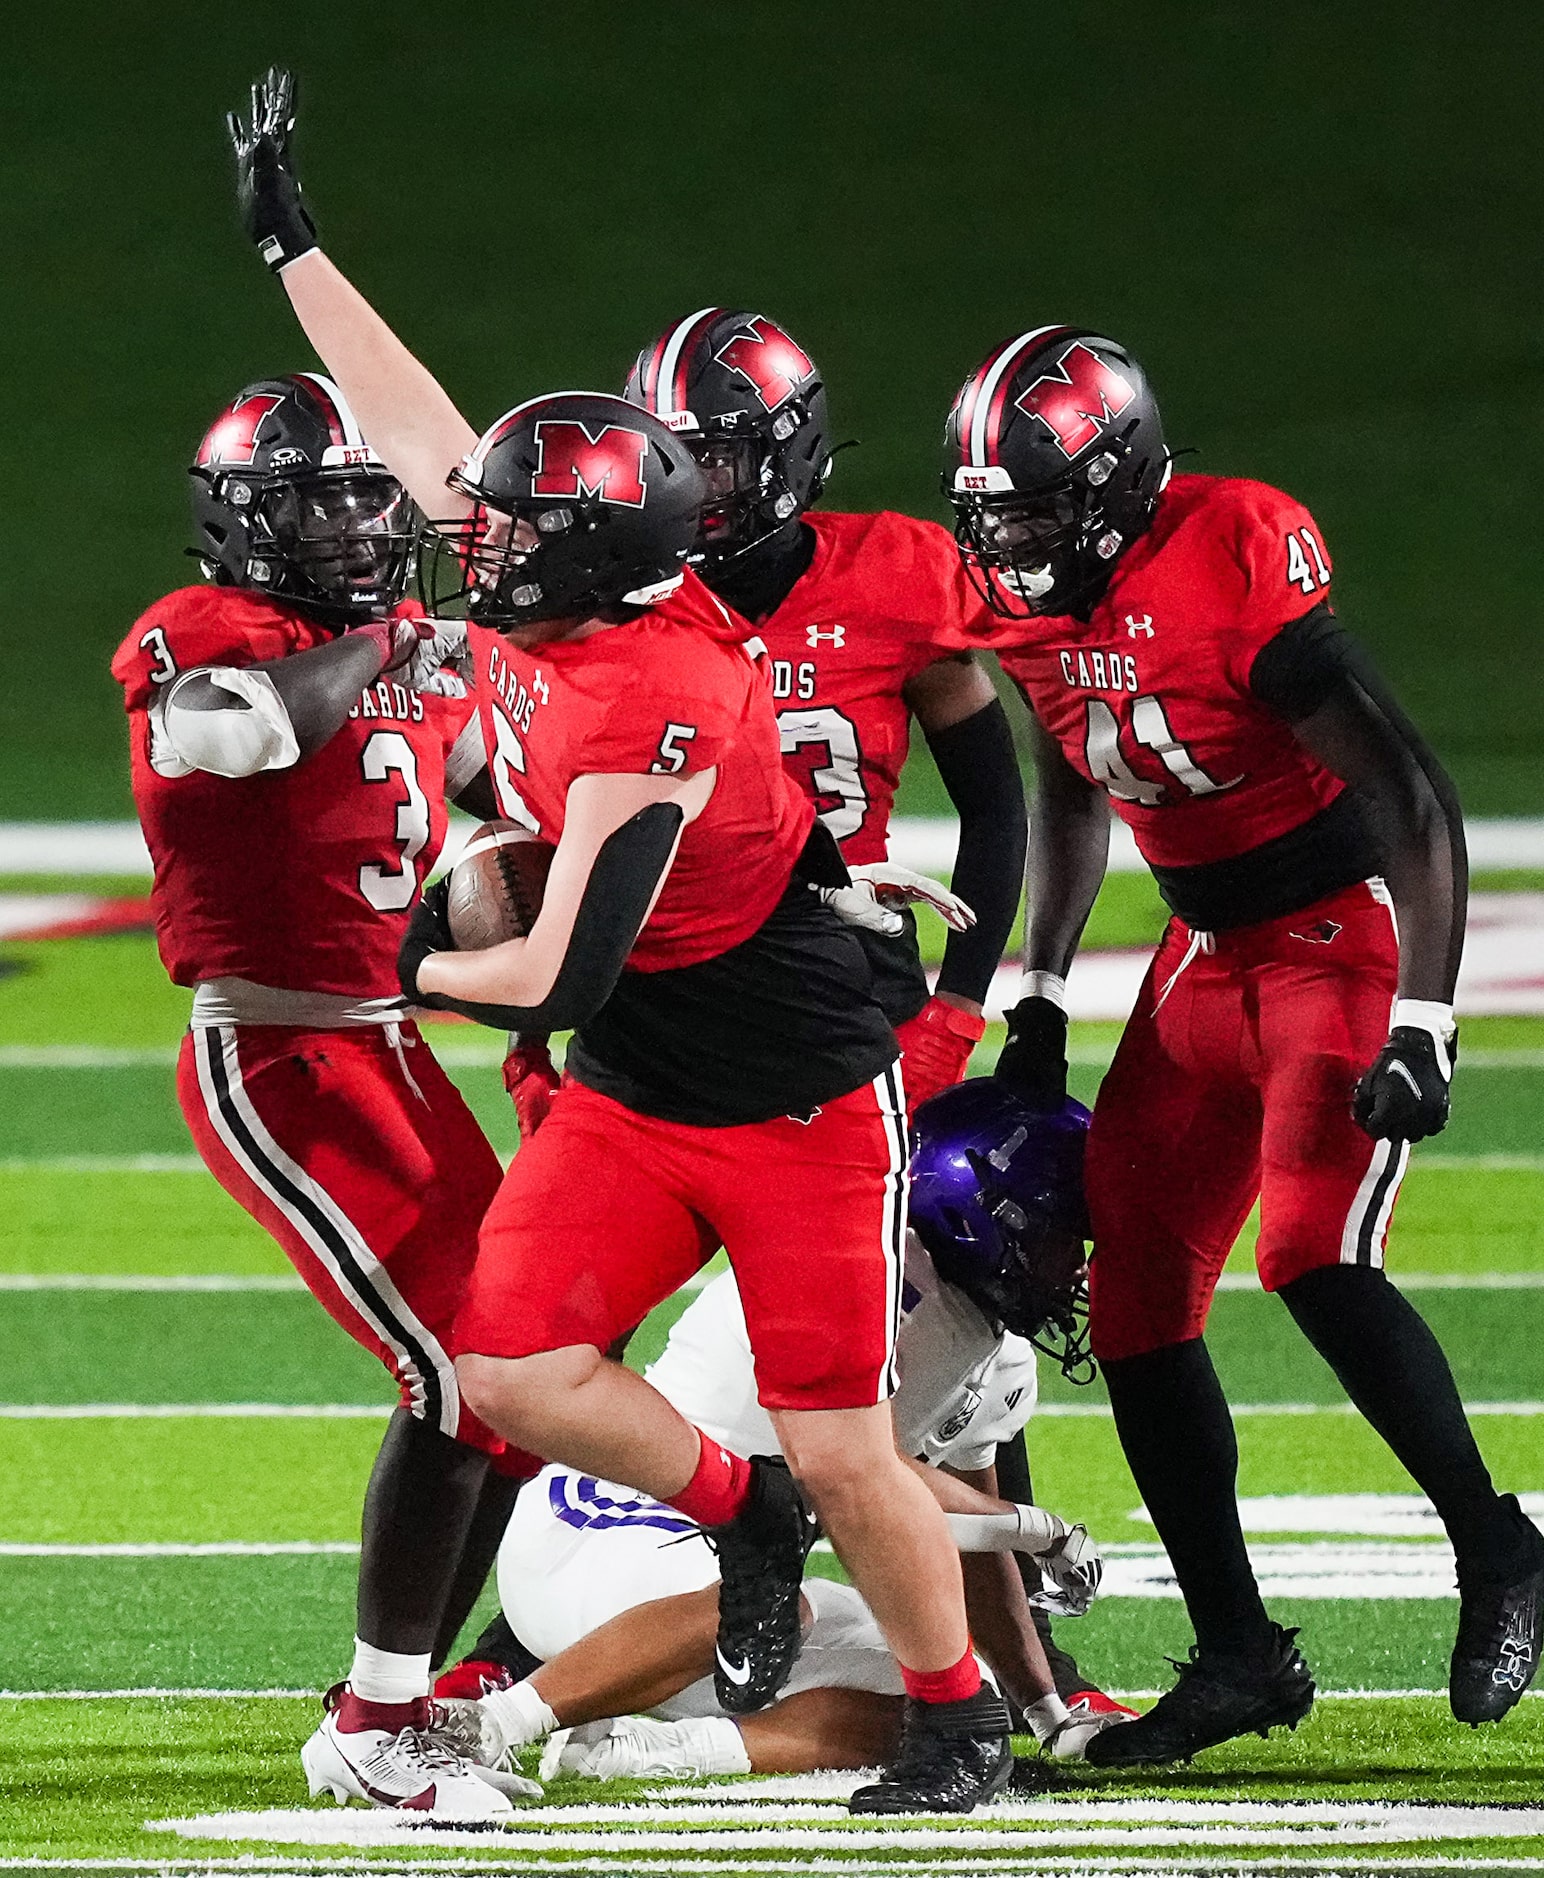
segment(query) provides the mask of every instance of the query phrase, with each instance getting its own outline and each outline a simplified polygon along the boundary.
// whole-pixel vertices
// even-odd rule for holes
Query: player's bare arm
[[[241,667],[201,667],[184,672],[169,686],[161,709],[162,729],[178,759],[189,768],[233,778],[289,767],[310,757],[329,742],[357,706],[361,692],[380,675],[409,663],[425,635],[425,621],[398,620],[369,623],[328,643],[282,659]]]
[[[1251,685],[1257,696],[1287,717],[1299,742],[1364,799],[1378,828],[1384,877],[1394,904],[1399,930],[1398,994],[1388,1043],[1357,1089],[1356,1120],[1371,1133],[1415,1140],[1438,1132],[1445,1123],[1456,1038],[1452,1009],[1466,922],[1468,867],[1461,807],[1453,784],[1362,648],[1342,629],[1325,606],[1269,640],[1252,668]]]
[[[1065,980],[1098,893],[1107,865],[1110,813],[1104,792],[1078,774],[1030,708],[1028,721],[1031,751],[1036,773],[1036,792],[1027,849],[1023,996],[1009,1015],[1009,1035],[994,1073],[1037,1108],[1054,1109],[1067,1094]]]
[[[478,436],[434,378],[316,244],[316,231],[303,198],[289,146],[295,123],[295,86],[290,74],[272,68],[253,88],[249,120],[232,113],[227,121],[236,158],[238,198],[246,230],[266,262],[280,277],[304,332],[355,410],[367,438],[426,513],[437,517],[463,514],[470,506],[464,498],[447,494],[444,479],[475,444]]]
[[[717,773],[710,769],[679,778],[614,775],[579,776],[568,791],[564,828],[552,864],[541,912],[529,935],[476,952],[418,951],[411,984],[418,995],[510,1010],[509,1028],[536,1030],[574,1027],[604,1002],[669,873],[682,830],[703,811],[712,793]],[[569,996],[557,1002],[553,996],[566,972]],[[432,908],[426,908],[419,930],[432,923]]]
[[[937,661],[914,676],[903,689],[906,703],[922,729],[961,825],[951,886],[976,912],[976,925],[971,932],[949,935],[936,995],[945,1002],[980,1016],[992,975],[1003,955],[1017,910],[1024,866],[1026,819],[1023,790],[1009,724],[988,674],[968,652]]]

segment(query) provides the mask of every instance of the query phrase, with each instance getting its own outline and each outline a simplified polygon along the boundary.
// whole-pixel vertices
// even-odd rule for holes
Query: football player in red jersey
[[[442,664],[443,644],[404,593],[415,525],[408,497],[367,444],[336,385],[312,372],[249,384],[205,436],[191,473],[199,548],[210,583],[170,593],[140,617],[113,660],[130,718],[133,791],[154,864],[153,908],[160,952],[172,979],[195,990],[179,1067],[178,1096],[201,1156],[224,1188],[274,1236],[330,1316],[393,1371],[402,1392],[365,1499],[355,1659],[341,1704],[302,1753],[311,1782],[384,1803],[476,1817],[510,1809],[507,1797],[423,1745],[430,1672],[475,1598],[513,1497],[514,1480],[489,1476],[489,1455],[505,1445],[467,1410],[446,1344],[475,1259],[478,1223],[500,1180],[500,1164],[459,1094],[404,1017],[395,964],[411,906],[445,835],[444,794],[481,767],[480,739],[466,681]]]
[[[721,1557],[718,1695],[732,1713],[764,1706],[787,1676],[798,1645],[798,1589],[811,1527],[787,1471],[726,1452],[604,1351],[724,1244],[738,1274],[763,1402],[774,1415],[786,1453],[895,1650],[909,1694],[907,1739],[887,1779],[853,1796],[856,1811],[969,1810],[1011,1772],[1007,1709],[984,1685],[969,1646],[958,1557],[938,1505],[897,1454],[889,1413],[905,1202],[905,1126],[893,1031],[870,994],[862,949],[819,896],[847,885],[839,853],[783,770],[769,688],[742,644],[748,631],[684,567],[698,531],[705,485],[691,456],[657,420],[618,399],[576,392],[528,400],[477,438],[443,392],[317,247],[287,155],[293,116],[288,78],[273,73],[254,93],[252,125],[232,124],[245,223],[312,340],[347,390],[369,438],[438,525],[466,578],[489,763],[501,809],[557,844],[541,913],[530,934],[474,954],[450,950],[439,894],[416,914],[400,964],[405,994],[519,1030],[575,1029],[567,1081],[490,1208],[471,1291],[456,1328],[460,1383],[492,1425],[533,1450],[663,1499],[705,1526]]]
[[[1158,410],[1140,367],[1117,344],[1079,328],[1047,327],[1010,339],[966,381],[949,420],[946,478],[963,559],[1005,625],[1003,661],[1033,712],[1040,806],[1032,820],[1025,983],[997,1073],[1038,1103],[1060,1099],[1066,1072],[1063,982],[1105,868],[1110,806],[1130,825],[1173,915],[1097,1100],[1086,1173],[1093,1222],[1092,1329],[1127,1459],[1176,1572],[1199,1641],[1176,1686],[1144,1718],[1107,1730],[1088,1754],[1099,1765],[1164,1762],[1307,1713],[1315,1690],[1303,1657],[1263,1608],[1239,1527],[1234,1430],[1202,1337],[1214,1283],[1255,1199],[1260,1198],[1259,1273],[1440,1512],[1456,1552],[1462,1605],[1449,1687],[1454,1716],[1471,1723],[1501,1718],[1538,1668],[1544,1537],[1490,1482],[1443,1353],[1419,1314],[1383,1275],[1384,1237],[1411,1143],[1445,1126],[1456,1041],[1452,1003],[1465,922],[1466,856],[1458,798],[1438,762],[1330,608],[1330,558],[1314,518],[1282,492],[1251,480],[1171,475]]]
[[[936,992],[930,999],[909,916],[906,936],[869,945],[878,995],[898,1033],[910,1107],[960,1079],[984,1028],[983,1001],[1010,934],[1022,887],[1025,841],[1023,789],[1008,719],[987,675],[960,645],[983,611],[945,529],[898,513],[846,514],[818,509],[832,453],[823,379],[809,355],[765,315],[709,307],[673,323],[640,353],[623,393],[682,437],[702,469],[710,490],[694,565],[709,586],[755,628],[768,656],[785,762],[853,866],[884,862],[890,815],[915,716],[961,821],[952,888],[976,913],[976,926],[949,934]]]

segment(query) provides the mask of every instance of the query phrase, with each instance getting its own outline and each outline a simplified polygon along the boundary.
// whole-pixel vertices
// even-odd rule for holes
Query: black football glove
[[[1449,1119],[1451,1072],[1457,1056],[1456,1031],[1445,1047],[1427,1029],[1411,1026],[1394,1027],[1383,1049],[1357,1085],[1351,1108],[1356,1123],[1374,1139],[1417,1141],[1438,1134]]]
[[[423,891],[412,914],[398,957],[399,982],[404,996],[414,1003],[439,1006],[434,994],[421,994],[417,985],[418,971],[430,953],[456,950],[448,920],[449,875]]]
[[[246,232],[274,273],[317,246],[315,225],[306,208],[290,155],[289,144],[295,121],[295,88],[292,74],[271,66],[265,76],[251,87],[251,123],[245,126],[236,112],[227,115],[226,123],[236,158],[238,206]]]
[[[993,1075],[1008,1086],[1026,1105],[1037,1112],[1052,1113],[1059,1109],[1067,1096],[1067,1053],[1068,1019],[1065,1011],[1050,998],[1040,996],[1024,997],[1008,1014],[1008,1034]]]

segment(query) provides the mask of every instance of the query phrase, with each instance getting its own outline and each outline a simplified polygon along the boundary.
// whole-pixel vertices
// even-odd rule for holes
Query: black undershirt
[[[877,1077],[898,1055],[893,1029],[872,991],[872,974],[859,939],[818,898],[806,874],[797,869],[776,909],[750,939],[713,958],[675,970],[624,973],[605,1005],[574,1033],[565,1065],[577,1081],[640,1113],[679,1123],[713,1127],[744,1125],[787,1115],[802,1116]]]
[[[780,607],[812,562],[818,541],[815,531],[802,520],[788,524],[776,534],[734,560],[703,569],[703,578],[713,591],[741,617],[755,624],[765,620]]]
[[[1285,834],[1234,857],[1190,867],[1151,867],[1161,895],[1172,912],[1193,930],[1222,931],[1285,916],[1381,871],[1381,845],[1360,793],[1347,787],[1329,806]],[[1250,671],[1250,692],[1290,724],[1312,715],[1366,659],[1325,604],[1279,631],[1259,652]]]

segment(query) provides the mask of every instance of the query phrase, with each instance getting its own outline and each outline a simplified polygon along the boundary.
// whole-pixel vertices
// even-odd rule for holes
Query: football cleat
[[[800,1588],[805,1560],[818,1528],[814,1514],[805,1507],[784,1459],[761,1456],[751,1458],[752,1482],[747,1502],[733,1521],[704,1529],[704,1535],[718,1558],[721,1579],[714,1683],[716,1700],[727,1714],[745,1714],[764,1708],[773,1700],[790,1675],[801,1644]]]
[[[1095,1736],[1134,1717],[1136,1712],[1112,1705],[1112,1709],[1101,1711],[1071,1709],[1068,1717],[1043,1744],[1043,1752],[1058,1761],[1083,1761],[1088,1744]]]
[[[1544,1634],[1544,1536],[1521,1511],[1513,1495],[1502,1500],[1517,1524],[1519,1543],[1515,1560],[1501,1574],[1459,1566],[1460,1620],[1450,1668],[1449,1693],[1454,1718],[1473,1726],[1502,1719],[1523,1695],[1538,1671]]]
[[[961,1701],[934,1703],[906,1700],[900,1751],[879,1782],[859,1788],[850,1796],[849,1811],[854,1814],[967,1813],[999,1792],[1009,1782],[1014,1767],[1007,1707],[996,1692],[984,1686],[978,1693]]]
[[[423,1738],[432,1746],[465,1762],[469,1771],[512,1799],[529,1800],[541,1798],[542,1787],[514,1771],[513,1756],[504,1743],[503,1731],[487,1713],[480,1701],[460,1698],[431,1699],[429,1723]]]
[[[1123,1704],[1091,1685],[1063,1695],[1064,1703],[1073,1719],[1085,1719],[1094,1715],[1108,1715],[1120,1721],[1136,1719],[1140,1712]]]
[[[513,1811],[510,1797],[483,1779],[462,1759],[434,1743],[430,1731],[431,1718],[427,1699],[410,1704],[370,1705],[346,1696],[339,1709],[327,1715],[300,1752],[311,1797],[330,1792],[340,1805],[359,1798],[372,1805],[445,1819],[487,1822],[501,1820]],[[345,1730],[339,1720],[399,1720],[399,1711],[412,1715],[405,1725],[371,1725]]]
[[[1187,1663],[1174,1663],[1180,1679],[1145,1715],[1103,1729],[1085,1742],[1084,1760],[1091,1766],[1157,1765],[1189,1760],[1197,1753],[1253,1731],[1265,1737],[1271,1728],[1282,1724],[1293,1730],[1311,1711],[1316,1691],[1309,1667],[1294,1643],[1298,1631],[1273,1625],[1273,1643],[1267,1651],[1247,1656],[1204,1652],[1193,1645]]]

